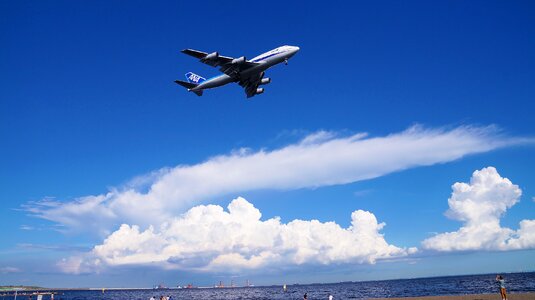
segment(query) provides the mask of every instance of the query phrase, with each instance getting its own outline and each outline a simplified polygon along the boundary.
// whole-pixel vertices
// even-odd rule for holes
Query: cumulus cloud
[[[511,250],[535,248],[535,220],[522,220],[517,231],[500,226],[500,219],[506,211],[518,202],[522,193],[520,188],[508,179],[500,176],[494,167],[488,167],[474,172],[469,183],[455,183],[452,187],[453,191],[448,201],[449,208],[446,214],[449,218],[463,222],[463,226],[457,231],[438,234],[422,242],[423,247],[430,250],[447,251],[488,250],[494,251],[499,250]]]
[[[91,252],[82,257],[71,257],[60,262],[59,266],[67,273],[79,273],[105,266],[146,265],[201,271],[231,271],[235,270],[284,267],[304,265],[325,265],[335,263],[374,263],[378,260],[402,257],[415,252],[415,248],[401,248],[388,244],[380,232],[386,223],[379,223],[373,213],[361,210],[354,211],[351,215],[351,226],[343,228],[334,222],[320,222],[316,220],[294,220],[288,223],[281,223],[279,217],[261,221],[261,212],[245,199],[237,198],[228,205],[228,212],[218,205],[200,205],[192,208],[183,214],[163,224],[157,230],[152,226],[142,231],[139,226],[124,224],[104,240],[103,244],[95,246]]]
[[[381,137],[369,137],[362,133],[339,138],[336,133],[323,131],[309,135],[300,142],[270,151],[266,150],[252,151],[234,151],[227,155],[216,156],[196,165],[180,165],[173,168],[165,168],[137,178],[124,187],[111,190],[105,194],[84,196],[67,202],[62,202],[49,199],[26,205],[25,209],[33,215],[59,224],[63,230],[85,230],[106,236],[121,223],[145,226],[157,225],[192,206],[217,196],[229,195],[233,197],[244,191],[263,189],[277,189],[282,190],[317,187],[349,183],[372,178],[409,168],[453,161],[466,155],[484,152],[517,143],[522,140],[503,137],[492,127],[476,127],[464,126],[452,129],[426,129],[416,125],[405,131]]]

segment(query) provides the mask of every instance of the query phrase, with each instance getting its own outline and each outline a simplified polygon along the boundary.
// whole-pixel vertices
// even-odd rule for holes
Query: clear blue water
[[[157,300],[162,295],[170,295],[174,300],[191,299],[222,299],[226,300],[237,299],[279,299],[283,300],[298,299],[303,299],[303,294],[307,292],[309,300],[320,299],[328,299],[328,295],[332,294],[335,300],[348,299],[360,299],[386,297],[409,297],[443,295],[498,293],[498,286],[495,280],[495,274],[488,275],[477,275],[442,277],[394,280],[359,282],[352,282],[328,284],[294,285],[287,286],[287,292],[283,292],[282,286],[209,289],[181,289],[159,290],[112,290],[107,292],[80,290],[56,291],[55,299],[70,300],[117,300],[122,299],[147,300],[153,295]],[[530,273],[517,273],[505,274],[506,286],[509,293],[535,292],[535,272]],[[0,299],[13,299],[13,297],[5,296],[0,296]],[[26,300],[28,296],[18,296],[17,299]],[[48,300],[50,296],[45,296],[44,300]]]

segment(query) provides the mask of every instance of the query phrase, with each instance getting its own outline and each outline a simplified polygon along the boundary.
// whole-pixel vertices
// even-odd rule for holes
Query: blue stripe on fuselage
[[[283,52],[279,52],[272,54],[268,55],[264,57],[258,58],[250,61],[253,62],[257,62],[268,58],[273,56],[287,52],[288,51],[281,51]]]

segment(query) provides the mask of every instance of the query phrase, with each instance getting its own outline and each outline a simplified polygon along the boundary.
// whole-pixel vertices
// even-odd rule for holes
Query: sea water
[[[499,293],[498,285],[495,279],[495,274],[487,275],[473,275],[407,279],[375,281],[301,285],[288,285],[285,293],[281,286],[226,288],[206,288],[149,290],[145,289],[133,290],[106,290],[103,294],[102,291],[74,290],[56,291],[55,299],[70,300],[108,300],[130,299],[149,300],[152,295],[157,300],[162,296],[170,296],[173,300],[190,299],[222,299],[226,300],[237,299],[278,299],[282,300],[303,299],[304,292],[308,294],[308,299],[328,299],[328,295],[332,294],[335,300],[350,299],[360,299],[390,297],[408,297],[450,295]],[[528,273],[510,273],[504,275],[508,293],[514,293],[535,292],[535,272]],[[26,300],[28,296],[18,296],[17,299]],[[0,299],[12,299],[14,298],[5,296]],[[51,296],[44,296],[43,300],[48,300]]]

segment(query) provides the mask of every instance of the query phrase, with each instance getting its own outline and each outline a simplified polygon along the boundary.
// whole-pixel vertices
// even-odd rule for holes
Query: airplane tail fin
[[[189,72],[185,74],[185,76],[188,82],[197,84],[201,84],[203,82],[207,80],[203,77],[192,72]]]
[[[190,82],[181,81],[179,80],[175,80],[175,84],[176,83],[188,89],[188,91],[190,91],[192,90],[191,89],[195,88],[198,84]],[[193,91],[197,96],[202,96],[203,92],[203,90],[196,90],[198,91]]]

